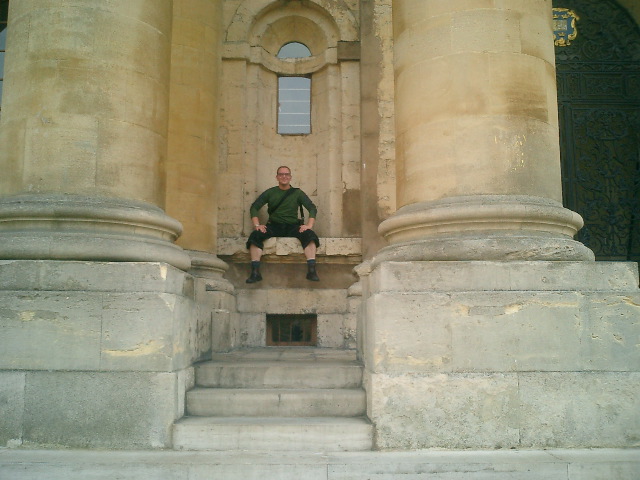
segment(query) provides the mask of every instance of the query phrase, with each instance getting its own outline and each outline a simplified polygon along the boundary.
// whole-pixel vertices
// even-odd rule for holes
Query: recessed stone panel
[[[21,445],[23,433],[24,396],[25,388],[26,373],[22,372],[16,372],[4,371],[0,373],[0,447],[15,447]]]

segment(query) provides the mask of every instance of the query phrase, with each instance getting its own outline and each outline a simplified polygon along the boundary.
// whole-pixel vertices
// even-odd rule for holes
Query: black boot
[[[307,262],[308,268],[308,272],[306,276],[306,279],[312,281],[318,281],[320,280],[317,274],[316,269],[316,265],[315,260],[311,261],[311,260]]]
[[[246,279],[246,283],[250,284],[258,282],[262,280],[262,277],[259,270],[260,266],[260,262],[252,262],[251,265],[251,272],[250,276]]]

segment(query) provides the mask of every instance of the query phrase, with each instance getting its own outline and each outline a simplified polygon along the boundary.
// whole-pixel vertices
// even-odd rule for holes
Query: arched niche
[[[360,119],[359,60],[353,56],[340,60],[338,52],[341,42],[358,43],[357,17],[340,2],[308,1],[272,1],[252,0],[243,2],[226,21],[229,26],[225,34],[222,83],[222,142],[220,168],[222,178],[219,217],[220,255],[233,255],[244,252],[244,240],[251,230],[248,208],[259,193],[275,184],[275,170],[280,165],[288,165],[293,171],[293,185],[302,188],[319,207],[319,213],[315,229],[321,237],[347,239],[360,250]],[[302,135],[281,135],[275,130],[278,111],[278,78],[282,76],[303,76],[311,78],[311,133]],[[300,42],[309,48],[312,56],[301,58],[277,58],[281,46],[291,42]]]

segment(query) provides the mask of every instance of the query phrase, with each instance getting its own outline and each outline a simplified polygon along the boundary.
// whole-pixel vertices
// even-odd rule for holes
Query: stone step
[[[236,450],[259,451],[333,452],[346,451],[366,451],[372,449],[373,430],[371,424],[366,418],[340,418],[322,417],[300,418],[256,417],[252,418],[246,417],[238,418],[186,417],[174,424],[173,441],[175,450],[196,450],[229,451]]]
[[[364,389],[237,389],[205,388],[197,387],[187,392],[186,405],[187,414],[193,416],[236,417],[244,416],[255,417],[266,417],[270,416],[281,417],[320,417],[324,416],[345,417],[355,417],[364,415],[366,411],[366,402]]]
[[[269,389],[278,388],[317,388],[321,389],[356,388],[360,387],[362,383],[362,366],[354,362],[349,363],[341,362],[299,362],[295,363],[272,361],[247,361],[231,363],[226,363],[218,361],[210,361],[197,365],[195,371],[196,385],[203,387],[230,388],[265,388]]]

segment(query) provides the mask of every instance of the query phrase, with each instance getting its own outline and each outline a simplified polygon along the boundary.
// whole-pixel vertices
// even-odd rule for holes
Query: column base
[[[77,260],[129,262],[160,262],[167,263],[185,271],[192,265],[189,256],[179,247],[173,243],[182,231],[181,223],[169,217],[159,208],[149,204],[121,199],[90,197],[71,195],[45,195],[40,194],[5,197],[0,198],[0,258],[22,260]]]
[[[390,246],[380,249],[374,260],[374,265],[384,261],[405,261],[428,260],[442,261],[461,260],[467,261],[484,260],[561,260],[572,261],[595,260],[592,251],[572,238],[583,225],[581,217],[576,213],[562,207],[559,203],[542,198],[526,196],[485,195],[448,198],[437,201],[409,205],[398,210],[393,216],[381,223],[379,231],[390,242]]]

